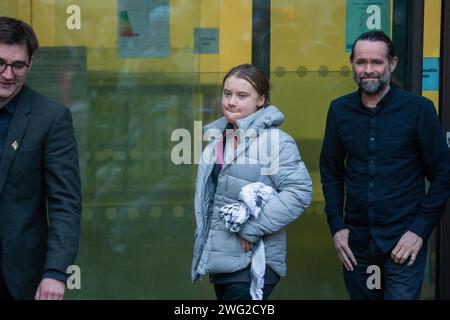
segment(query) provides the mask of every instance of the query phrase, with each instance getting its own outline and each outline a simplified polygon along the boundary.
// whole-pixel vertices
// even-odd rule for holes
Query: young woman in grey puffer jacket
[[[263,299],[267,299],[280,278],[286,276],[286,242],[285,227],[299,216],[310,204],[312,197],[312,184],[310,176],[301,158],[295,140],[285,132],[277,127],[283,122],[285,116],[274,106],[269,104],[269,95],[270,83],[263,71],[255,66],[244,64],[233,68],[224,76],[221,108],[224,116],[203,128],[209,141],[202,154],[198,168],[196,183],[195,204],[196,231],[192,267],[192,278],[193,282],[209,273],[218,299],[252,299],[250,292],[251,275],[252,255],[259,243],[263,244],[265,260],[265,268],[263,288]],[[277,196],[265,201],[258,218],[250,217],[242,226],[239,232],[232,232],[227,229],[221,215],[221,207],[240,202],[239,194],[243,187],[253,182],[260,182],[275,189]]]

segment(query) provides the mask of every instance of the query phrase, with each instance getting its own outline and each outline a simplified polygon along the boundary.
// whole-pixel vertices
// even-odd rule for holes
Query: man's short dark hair
[[[12,45],[13,44],[25,44],[27,48],[28,54],[30,59],[38,48],[39,44],[36,35],[30,25],[20,20],[14,18],[4,17],[0,17],[0,43]]]
[[[387,58],[388,58],[390,62],[393,58],[397,57],[397,54],[394,46],[392,41],[384,32],[380,31],[370,31],[360,35],[354,42],[352,47],[352,51],[350,57],[350,61],[353,61],[354,57],[354,52],[355,46],[357,42],[358,41],[362,40],[374,42],[378,41],[383,42],[387,45],[388,49],[388,54]]]

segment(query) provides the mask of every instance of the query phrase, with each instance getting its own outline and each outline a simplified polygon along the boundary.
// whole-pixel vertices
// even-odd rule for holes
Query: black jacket
[[[8,132],[0,163],[0,236],[2,272],[10,292],[15,299],[32,299],[41,280],[44,270],[56,270],[65,274],[69,265],[73,264],[78,250],[80,227],[81,199],[78,156],[72,124],[72,118],[69,109],[55,103],[25,85],[20,95]]]

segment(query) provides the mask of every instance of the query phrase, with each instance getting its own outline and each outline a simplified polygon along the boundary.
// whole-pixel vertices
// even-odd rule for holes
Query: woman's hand
[[[251,251],[253,247],[253,244],[250,242],[244,239],[238,234],[236,234],[237,238],[239,239],[240,243],[241,246],[245,253],[246,252]]]

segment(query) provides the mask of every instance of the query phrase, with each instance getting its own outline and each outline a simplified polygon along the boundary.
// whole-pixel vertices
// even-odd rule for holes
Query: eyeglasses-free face
[[[234,123],[238,120],[244,118],[258,110],[265,102],[265,97],[258,94],[258,93],[251,83],[244,79],[233,75],[226,79],[224,85],[221,104],[223,114],[230,123]]]

